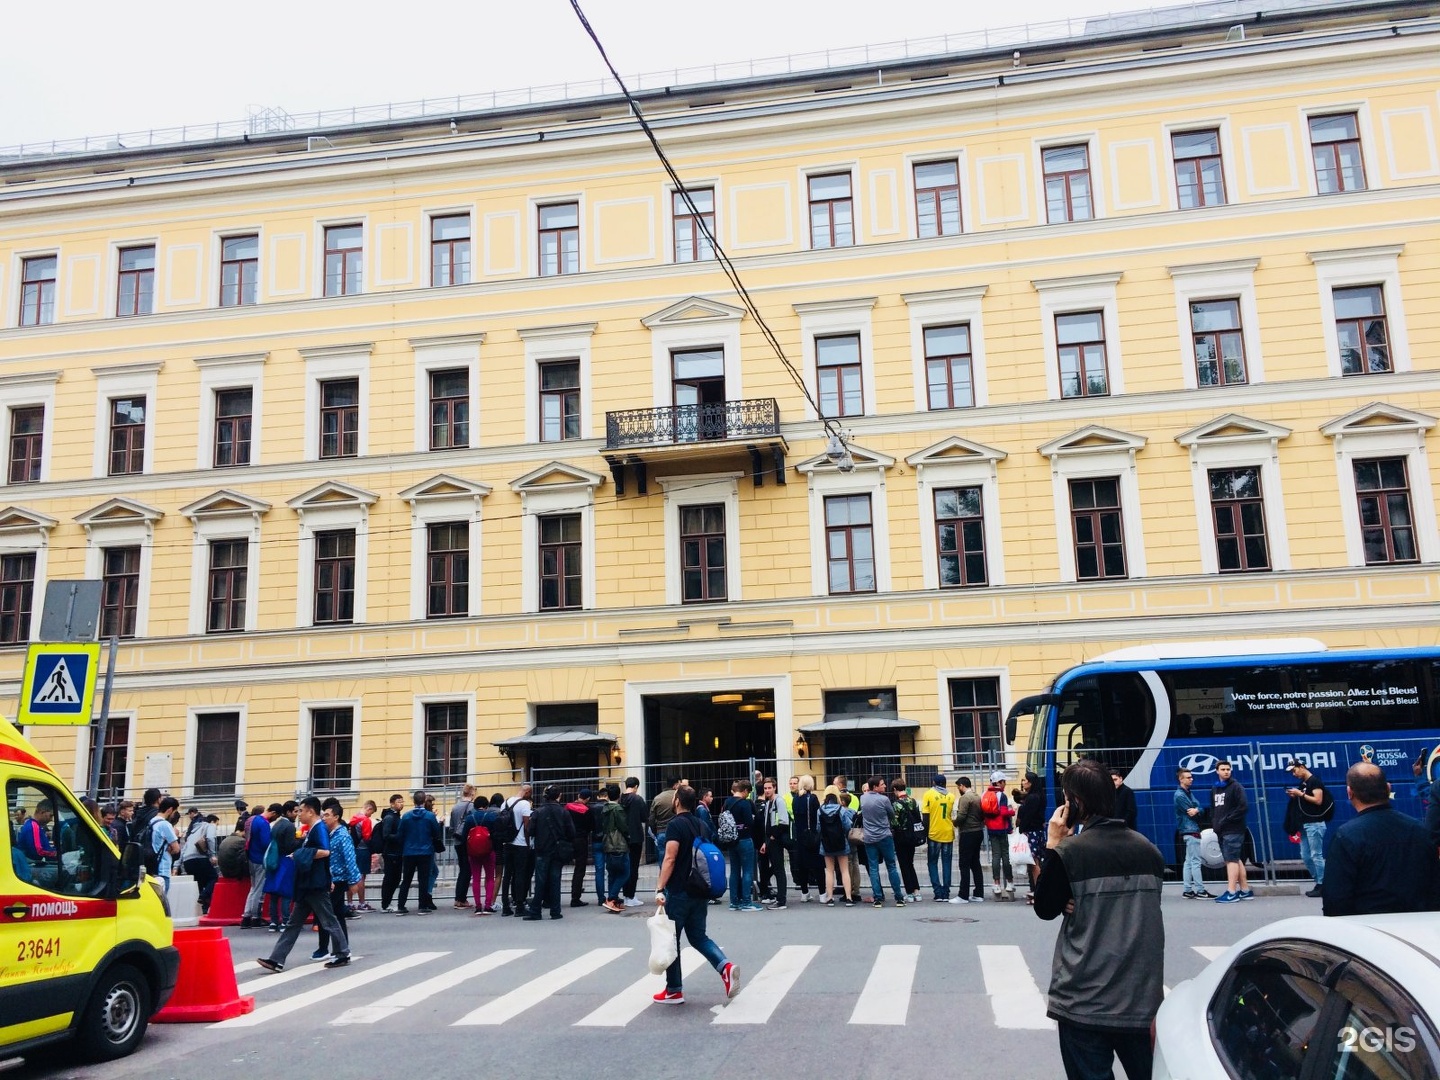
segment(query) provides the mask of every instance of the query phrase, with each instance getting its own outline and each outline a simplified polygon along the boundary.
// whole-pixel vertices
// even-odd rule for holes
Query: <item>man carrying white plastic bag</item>
[[[703,826],[693,814],[699,798],[693,788],[681,785],[675,796],[675,816],[669,824],[663,837],[663,859],[658,878],[656,902],[674,927],[671,948],[662,953],[657,948],[656,918],[651,920],[652,947],[650,963],[652,972],[663,955],[669,958],[665,987],[652,998],[656,1003],[674,1005],[684,1004],[679,942],[682,931],[692,948],[703,956],[720,975],[728,999],[739,989],[739,970],[705,931],[710,896],[696,894],[690,883],[694,843],[703,837]]]

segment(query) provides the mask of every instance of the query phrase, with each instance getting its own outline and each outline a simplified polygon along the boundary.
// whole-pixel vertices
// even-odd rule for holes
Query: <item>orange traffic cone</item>
[[[248,879],[221,877],[215,883],[208,912],[199,921],[200,925],[206,927],[239,925],[242,920],[245,905],[250,889],[250,883]]]
[[[220,929],[199,928],[195,929],[176,929],[173,942],[181,954],[176,988],[166,1006],[151,1019],[158,1023],[217,1022],[253,1012],[254,997],[240,997],[229,943]]]

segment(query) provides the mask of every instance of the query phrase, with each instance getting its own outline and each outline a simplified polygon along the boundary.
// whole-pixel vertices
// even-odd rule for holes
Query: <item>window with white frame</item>
[[[192,572],[189,629],[194,634],[255,631],[259,584],[260,518],[269,511],[271,505],[230,490],[222,490],[181,508],[179,512],[192,521]]]
[[[822,455],[800,463],[796,468],[807,479],[811,543],[812,592],[815,597],[863,592],[887,593],[892,587],[885,473],[895,460],[853,444],[849,445],[856,466],[851,473],[842,473]]]
[[[529,614],[547,610],[570,610],[578,600],[578,609],[594,610],[596,585],[594,500],[596,489],[605,482],[604,476],[554,461],[513,480],[510,487],[520,495],[522,508],[522,609]]]
[[[145,504],[122,498],[112,498],[76,516],[76,521],[87,533],[85,577],[102,582],[100,637],[137,638],[145,635],[147,622],[155,523],[163,516],[162,511]]]
[[[482,542],[482,502],[492,488],[448,474],[441,474],[397,493],[398,497],[410,503],[411,583],[410,619],[478,616],[481,612],[480,582]]]
[[[483,334],[410,339],[415,361],[415,451],[425,452],[474,447],[478,443],[477,419],[479,415],[479,360],[484,338]]]
[[[813,399],[820,404],[821,416],[845,417],[875,414],[875,381],[872,330],[872,310],[876,301],[874,297],[850,300],[813,302],[793,305],[800,318],[805,364],[804,375]]]
[[[3,436],[8,455],[4,479],[9,485],[41,482],[49,478],[50,445],[54,438],[47,438],[46,424],[54,415],[55,385],[59,377],[58,371],[16,376],[0,376],[0,424],[4,425]]]
[[[1146,567],[1135,456],[1145,447],[1145,437],[1091,425],[1041,446],[1038,451],[1051,461],[1052,489],[1057,529],[1058,562],[1061,582],[1145,577]]]
[[[560,441],[567,437],[592,438],[590,360],[592,339],[597,323],[587,323],[523,329],[519,331],[525,350],[525,417],[527,442]],[[549,399],[546,394],[562,394],[568,390],[576,396],[572,401]],[[548,365],[574,364],[573,374],[555,369],[547,372]],[[565,412],[570,406],[579,409],[570,420]],[[567,387],[570,382],[579,383],[574,387]]]
[[[1321,311],[1321,328],[1325,343],[1327,373],[1333,377],[1384,372],[1408,372],[1412,369],[1398,261],[1404,245],[1379,246],[1309,252],[1309,257],[1315,268]]]
[[[376,493],[331,480],[286,502],[299,518],[296,625],[300,627],[363,623],[366,617],[368,566],[368,514],[378,497]]]
[[[741,600],[738,484],[743,473],[729,472],[711,474],[660,477],[657,481],[664,493],[666,586],[666,602],[670,604],[733,601]]]
[[[1316,189],[1319,194],[1333,194],[1366,190],[1367,186],[1358,117],[1357,112],[1343,112],[1333,114],[1308,116],[1307,123]]]
[[[988,390],[986,376],[982,301],[987,285],[963,289],[901,294],[908,311],[916,411],[988,405]]]
[[[852,178],[849,171],[810,175],[807,180],[808,217],[810,224],[811,246],[814,250],[853,246],[856,241]]]
[[[310,764],[304,789],[314,791],[348,791],[354,788],[355,766],[358,760],[358,707],[350,703],[312,703],[306,706],[307,720],[302,729],[306,743],[301,760]]]
[[[1042,148],[1041,157],[1047,223],[1051,224],[1089,220],[1096,216],[1089,147],[1086,142]]]
[[[1221,574],[1291,569],[1291,562],[1278,447],[1291,433],[1290,429],[1231,413],[1181,433],[1175,440],[1189,452],[1202,573]]]
[[[676,441],[727,437],[728,425],[725,402],[743,399],[740,340],[740,324],[744,317],[744,309],[691,296],[645,317],[641,322],[650,332],[652,360],[652,402],[654,408],[677,407],[673,435]],[[708,414],[709,422],[702,425],[700,419]]]
[[[368,451],[369,413],[369,376],[372,344],[366,343],[299,350],[305,362],[305,457],[310,461],[366,456]]]
[[[1047,389],[1052,400],[1101,395],[1118,395],[1124,391],[1116,286],[1122,275],[1114,273],[1031,281],[1040,298],[1042,333],[1050,361],[1046,366]]]
[[[184,781],[197,797],[214,797],[234,795],[242,781],[246,727],[246,709],[242,708],[191,708],[188,712],[188,749]]]
[[[1254,275],[1259,259],[1169,266],[1175,295],[1182,377],[1186,389],[1220,387],[1244,384],[1256,384],[1264,382]]]
[[[998,463],[1007,457],[1005,452],[954,435],[904,459],[915,469],[920,523],[919,543],[925,586],[942,588],[1005,584],[998,495]]]
[[[263,429],[263,370],[268,354],[258,353],[197,358],[194,362],[200,371],[199,425],[196,466],[202,469],[236,468],[260,464]]]
[[[117,365],[92,369],[96,382],[96,411],[94,467],[96,477],[150,473],[153,468],[154,444],[154,425],[148,422],[158,407],[158,376],[164,362]]]

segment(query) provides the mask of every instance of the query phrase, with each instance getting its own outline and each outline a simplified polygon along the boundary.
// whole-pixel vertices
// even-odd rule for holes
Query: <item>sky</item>
[[[250,0],[234,5],[198,4],[191,0],[151,0],[129,5],[109,0],[73,0],[66,4],[11,4],[5,15],[6,58],[0,65],[0,147],[244,119],[253,106],[278,107],[291,114],[599,79],[605,70],[567,0],[344,0]],[[1044,23],[1161,5],[1161,0],[1026,0],[1000,5],[934,0],[724,0],[711,5],[670,0],[579,0],[622,76],[704,65]]]

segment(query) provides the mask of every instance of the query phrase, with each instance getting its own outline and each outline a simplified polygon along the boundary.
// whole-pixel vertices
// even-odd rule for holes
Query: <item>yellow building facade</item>
[[[754,757],[788,774],[893,760],[963,768],[1007,760],[998,722],[1010,705],[1077,661],[1126,645],[1308,635],[1333,647],[1435,643],[1440,543],[1428,450],[1440,412],[1439,6],[1377,3],[1343,14],[1301,10],[1228,25],[1109,26],[1061,41],[644,92],[639,101],[693,199],[684,204],[619,96],[136,148],[9,156],[0,161],[0,432],[9,453],[0,508],[0,692],[13,701],[48,581],[103,579],[102,631],[119,639],[103,790],[132,792],[151,783],[204,797],[314,789],[364,794],[543,767],[584,775]],[[50,728],[30,735],[79,785],[89,782],[89,732]],[[701,215],[734,262],[765,326],[732,291],[694,218]]]

